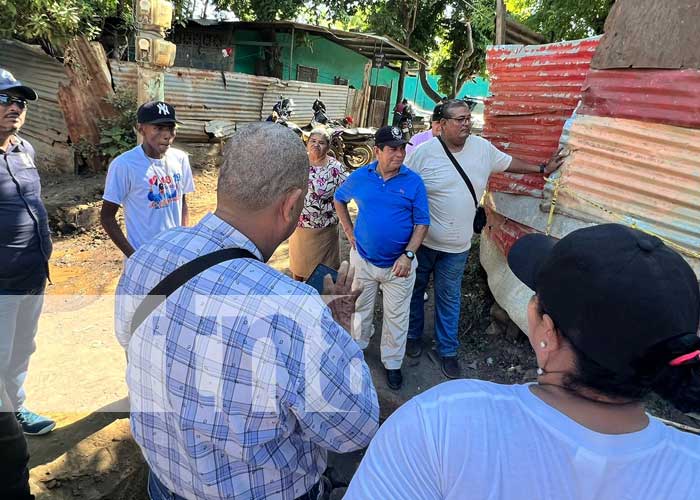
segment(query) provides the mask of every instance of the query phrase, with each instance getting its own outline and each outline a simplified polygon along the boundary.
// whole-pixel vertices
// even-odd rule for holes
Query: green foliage
[[[117,113],[115,117],[98,121],[98,127],[100,131],[100,139],[98,144],[94,145],[83,140],[73,146],[77,152],[86,157],[98,157],[109,161],[123,152],[133,148],[137,142],[136,133],[134,129],[136,122],[136,97],[133,92],[119,87],[116,92],[105,100],[114,107]]]
[[[532,28],[554,41],[579,39],[603,33],[605,20],[615,0],[506,0],[506,7],[511,14]]]
[[[37,42],[54,47],[61,47],[73,36],[82,35],[92,40],[99,35],[102,29],[104,21],[107,17],[116,15],[120,6],[120,0],[0,0],[0,9],[3,13],[0,22],[0,36],[7,38],[14,37],[30,42]],[[128,2],[121,12],[125,19],[131,16]]]

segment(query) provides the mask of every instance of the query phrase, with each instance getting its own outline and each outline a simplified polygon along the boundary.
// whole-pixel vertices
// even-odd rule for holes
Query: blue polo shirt
[[[358,207],[358,213],[354,228],[355,244],[360,257],[381,268],[392,267],[395,262],[404,252],[414,230],[414,225],[429,225],[430,221],[426,190],[422,178],[402,164],[397,175],[385,181],[377,170],[376,161],[353,172],[335,193],[335,200],[345,203],[354,200]]]

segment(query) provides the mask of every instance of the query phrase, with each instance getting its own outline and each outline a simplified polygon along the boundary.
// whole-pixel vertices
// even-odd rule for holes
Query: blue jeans
[[[0,344],[0,376],[5,383],[6,391],[12,405],[17,408],[23,404],[25,397],[23,386],[27,375],[30,357],[35,349],[35,338],[44,297],[44,285],[38,288],[30,290],[14,290],[0,289]]]
[[[416,253],[418,264],[415,284],[411,301],[408,338],[412,340],[418,340],[422,338],[424,327],[424,294],[432,273],[434,277],[435,303],[435,337],[438,355],[442,357],[451,357],[456,356],[459,345],[458,336],[458,329],[461,301],[461,283],[469,252],[455,253],[450,253],[434,250],[422,245]]]

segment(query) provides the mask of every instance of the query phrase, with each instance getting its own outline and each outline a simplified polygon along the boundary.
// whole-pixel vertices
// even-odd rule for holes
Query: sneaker
[[[423,350],[422,339],[413,339],[409,338],[407,341],[406,352],[407,356],[412,358],[416,358],[421,356]]]
[[[403,379],[402,374],[400,369],[386,369],[387,381],[387,385],[393,390],[398,390],[402,387]]]
[[[29,410],[24,407],[20,407],[15,415],[23,430],[24,434],[34,436],[43,435],[48,433],[55,428],[55,421],[35,413]]]
[[[444,375],[448,378],[453,379],[457,379],[461,378],[461,369],[458,361],[456,356],[452,356],[450,357],[441,357],[441,370]]]

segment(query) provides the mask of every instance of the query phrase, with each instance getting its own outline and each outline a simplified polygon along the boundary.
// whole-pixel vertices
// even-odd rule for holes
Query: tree
[[[604,23],[615,0],[505,0],[506,7],[512,15],[532,28],[554,41],[579,39],[604,33]]]

